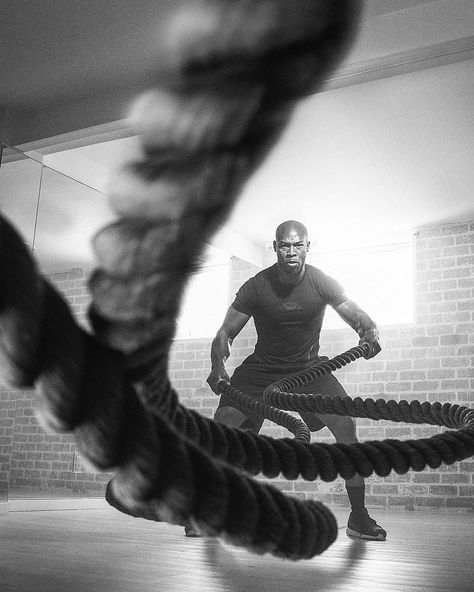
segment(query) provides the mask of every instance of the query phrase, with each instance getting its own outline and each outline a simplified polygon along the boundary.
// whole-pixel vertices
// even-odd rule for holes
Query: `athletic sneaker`
[[[201,537],[201,536],[197,530],[189,524],[188,523],[185,527],[185,536],[190,538],[194,538]]]
[[[349,517],[346,532],[347,536],[368,540],[385,541],[387,533],[382,527],[377,524],[375,520],[371,518],[366,509],[365,511],[356,513],[352,512]]]

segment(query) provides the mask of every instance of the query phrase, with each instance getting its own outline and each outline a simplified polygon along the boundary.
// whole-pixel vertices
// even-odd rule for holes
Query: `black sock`
[[[365,511],[365,485],[352,487],[346,484],[346,488],[350,503],[351,504],[351,508],[354,513],[360,513]]]

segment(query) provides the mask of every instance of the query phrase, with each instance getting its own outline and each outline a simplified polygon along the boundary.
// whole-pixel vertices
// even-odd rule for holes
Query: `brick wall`
[[[8,487],[10,476],[10,467],[12,444],[12,438],[14,423],[14,407],[15,409],[14,393],[6,389],[0,390],[0,503],[8,498]]]
[[[451,402],[473,406],[474,366],[474,223],[420,228],[415,238],[416,280],[416,318],[413,324],[380,328],[383,352],[372,360],[358,360],[336,374],[351,396]],[[45,434],[39,427],[34,417],[32,392],[1,389],[0,394],[0,493],[10,481],[10,488],[41,488],[100,495],[110,475],[87,472],[78,464],[72,436]],[[392,474],[385,478],[371,477],[367,482],[368,503],[373,506],[463,508],[473,508],[474,490],[474,459],[441,468],[403,475]],[[209,370],[210,339],[175,340],[170,356],[170,375],[182,403],[197,410],[207,417],[212,417],[218,400],[205,383]],[[359,440],[424,437],[440,432],[438,427],[399,424],[383,421],[358,420]],[[342,479],[331,483],[276,480],[274,484],[297,497],[313,497],[339,504],[347,503]],[[78,319],[84,323],[88,296],[84,287],[84,273],[79,269],[50,278],[68,299]],[[331,356],[352,346],[358,341],[354,331],[342,329],[322,332],[322,353]],[[235,341],[228,367],[231,371],[252,349],[256,337],[251,321]],[[232,295],[245,280],[256,272],[257,268],[233,258]],[[284,429],[266,422],[262,432],[276,437],[288,436]],[[325,429],[313,436],[316,441],[333,442],[330,433]]]
[[[416,318],[413,324],[380,328],[383,352],[371,360],[360,360],[339,371],[337,376],[351,396],[393,399],[452,402],[474,407],[474,223],[419,228],[414,239],[415,257]],[[444,465],[438,469],[400,475],[393,473],[384,478],[373,476],[367,480],[367,501],[371,506],[458,508],[474,508],[474,459],[448,466]],[[212,416],[218,400],[204,383],[209,371],[209,352],[211,339],[176,341],[171,357],[171,374],[183,404],[196,409],[208,417]],[[444,429],[431,426],[400,424],[384,421],[357,420],[359,440],[394,438],[403,439],[428,437]],[[316,497],[324,501],[346,505],[347,501],[342,478],[331,483],[295,481],[290,483],[277,478],[272,483],[298,497]],[[332,356],[355,345],[358,339],[353,330],[323,331],[321,342],[323,354]],[[256,337],[250,322],[234,342],[228,367],[231,371],[252,349]],[[233,259],[232,294],[249,277],[257,271],[256,267]],[[265,422],[262,433],[276,437],[290,436],[284,429]],[[334,442],[327,428],[312,436],[315,441]]]
[[[2,388],[0,393],[0,482],[5,494],[8,486],[10,496],[19,495],[26,491],[40,491],[63,492],[68,495],[75,494],[100,495],[110,475],[103,475],[86,471],[80,457],[77,453],[72,435],[48,433],[39,425],[35,417],[35,399],[33,390],[9,390]],[[79,268],[66,272],[53,275],[49,278],[66,298],[76,318],[82,325],[86,325],[86,310],[89,299],[85,285],[85,272]]]

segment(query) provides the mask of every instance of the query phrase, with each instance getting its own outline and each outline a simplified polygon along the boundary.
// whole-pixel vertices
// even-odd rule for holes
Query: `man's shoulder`
[[[333,278],[320,269],[311,265],[306,265],[306,281],[314,285],[318,291],[325,292],[329,289],[339,289],[339,283]]]
[[[334,303],[339,304],[347,299],[344,290],[339,282],[331,276],[326,274],[325,272],[313,266],[307,265],[307,272],[308,281],[313,283],[318,291],[329,304],[334,305]]]
[[[322,270],[314,266],[309,264],[305,264],[305,266],[306,272],[308,277],[317,279],[323,277],[327,276],[326,275]]]

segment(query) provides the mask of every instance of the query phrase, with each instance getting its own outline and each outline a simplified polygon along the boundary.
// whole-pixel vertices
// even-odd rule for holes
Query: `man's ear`
[[[276,253],[277,251],[277,247],[275,239],[273,242],[273,249]]]
[[[309,251],[311,242],[308,240],[307,242],[306,240],[307,247],[307,251]]]

